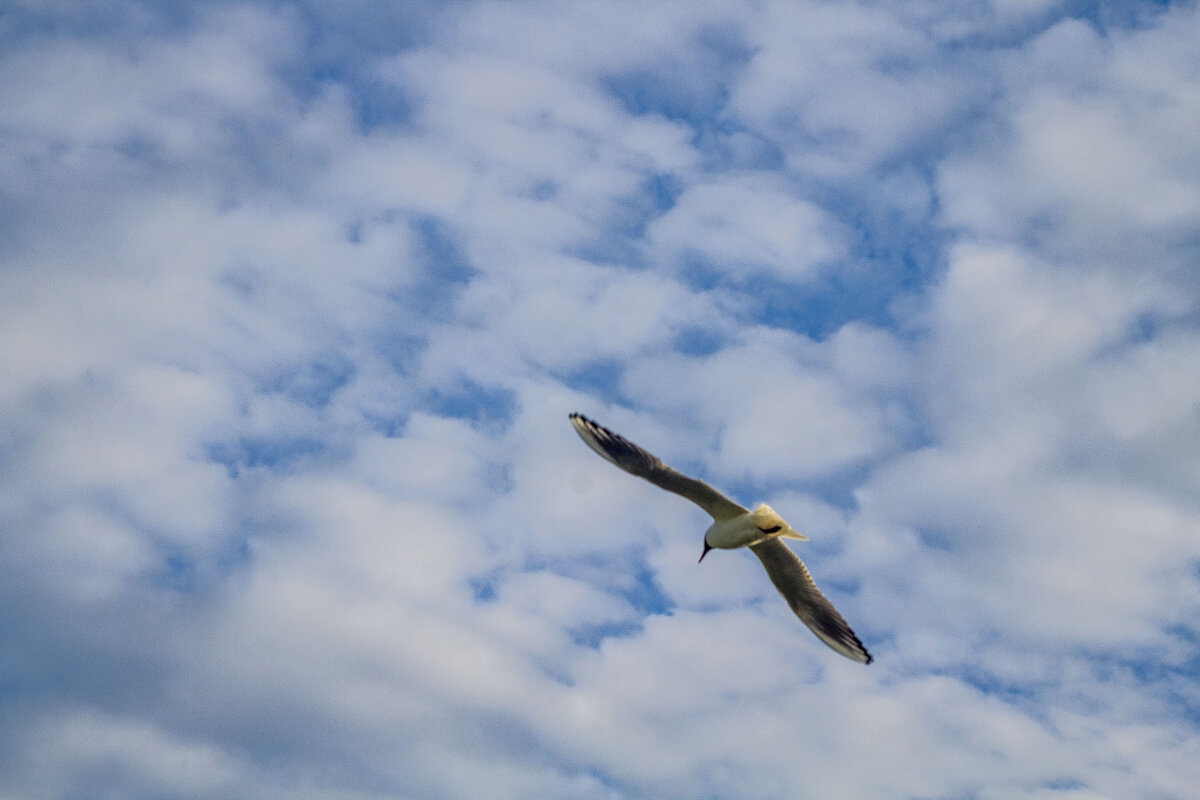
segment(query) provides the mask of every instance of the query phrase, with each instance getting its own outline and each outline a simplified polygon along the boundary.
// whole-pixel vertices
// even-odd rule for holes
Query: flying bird
[[[769,506],[762,503],[752,511],[734,502],[707,484],[678,472],[644,449],[578,413],[571,413],[570,419],[576,431],[588,446],[610,463],[663,489],[685,497],[703,508],[715,521],[706,531],[700,562],[712,548],[727,549],[749,547],[762,562],[769,577],[799,618],[827,645],[844,656],[868,665],[873,659],[862,643],[832,604],[819,590],[805,565],[782,540],[787,539],[808,540],[806,536],[796,531]]]

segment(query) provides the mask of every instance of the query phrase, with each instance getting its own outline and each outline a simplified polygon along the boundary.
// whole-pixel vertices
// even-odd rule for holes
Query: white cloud
[[[936,48],[936,42],[917,26],[907,26],[897,11],[867,5],[839,8],[818,4],[774,3],[748,18],[746,32],[755,55],[737,81],[729,107],[734,116],[778,144],[795,171],[821,177],[868,174],[889,158],[934,133],[963,111],[979,78],[979,71],[958,70]]]
[[[1087,23],[1045,3],[939,6],[460,4],[386,15],[361,4],[287,11],[250,3],[176,12],[111,4],[68,26],[66,6],[20,5],[0,41],[0,492],[1,796],[51,797],[97,791],[123,797],[792,797],[1187,797],[1197,782],[1196,678],[1200,371],[1194,255],[1195,8]],[[578,409],[747,502],[768,500],[813,539],[795,547],[878,659],[866,669],[832,655],[793,617],[749,553],[716,553],[697,565],[706,517],[698,508],[606,465],[576,439],[565,416]]]
[[[681,195],[671,209],[653,222],[648,231],[648,237],[657,257],[668,264],[700,259],[707,269],[735,280],[762,272],[785,281],[804,280],[822,266],[843,257],[846,251],[839,226],[833,219],[814,204],[793,196],[769,178],[746,175],[690,186]]]
[[[38,784],[37,791],[52,794],[119,790],[120,786],[137,783],[151,791],[182,793],[196,797],[216,797],[233,790],[245,776],[242,765],[210,744],[188,740],[159,729],[141,719],[86,712],[49,715],[27,732],[29,752],[21,754],[37,769],[29,776]]]
[[[1013,56],[1006,73],[1009,113],[1000,120],[1004,132],[984,140],[978,150],[946,159],[938,174],[946,222],[988,236],[1019,237],[1026,226],[1039,239],[1105,264],[1120,263],[1152,248],[1161,259],[1161,247],[1185,241],[1194,227],[1200,195],[1188,133],[1196,117],[1198,98],[1189,78],[1195,72],[1195,53],[1180,51],[1180,37],[1197,25],[1192,15],[1172,11],[1150,29],[1112,32],[1104,38],[1080,21],[1066,20],[1054,26]],[[1173,60],[1138,55],[1160,48],[1177,55]]]
[[[204,16],[195,28],[177,35],[147,36],[137,29],[123,42],[37,35],[18,41],[18,51],[6,59],[0,97],[7,125],[37,157],[66,159],[84,169],[105,157],[90,148],[117,148],[132,140],[144,140],[152,152],[167,159],[204,159],[203,148],[221,146],[226,134],[219,126],[243,115],[253,118],[266,110],[288,109],[289,100],[273,75],[273,69],[294,45],[295,28],[286,16],[247,7],[230,7]]]
[[[817,477],[849,467],[889,446],[889,421],[884,411],[854,384],[875,378],[868,373],[878,368],[868,363],[875,343],[863,342],[861,355],[849,357],[845,345],[856,334],[849,330],[838,336],[839,352],[831,356],[829,346],[821,346],[802,337],[764,328],[747,328],[739,335],[742,341],[703,358],[672,355],[646,359],[627,368],[625,390],[641,402],[690,419],[698,418],[720,442],[714,466],[730,477],[752,476],[759,479]],[[839,360],[852,375],[845,381],[831,368],[831,360]]]

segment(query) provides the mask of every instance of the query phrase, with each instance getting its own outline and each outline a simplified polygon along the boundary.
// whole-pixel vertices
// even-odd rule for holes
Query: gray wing
[[[577,413],[571,413],[570,419],[580,437],[597,453],[611,463],[666,490],[685,497],[701,507],[718,521],[728,519],[747,513],[747,509],[732,501],[705,483],[688,477],[666,465],[658,458],[621,436]]]
[[[749,546],[762,562],[771,580],[800,619],[821,639],[833,649],[848,658],[869,665],[873,658],[840,614],[818,588],[800,558],[778,537]]]

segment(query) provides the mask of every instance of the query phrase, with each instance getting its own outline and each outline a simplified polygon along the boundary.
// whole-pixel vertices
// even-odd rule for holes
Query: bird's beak
[[[706,540],[704,542],[704,547],[698,563],[702,562],[707,554],[712,548]]]

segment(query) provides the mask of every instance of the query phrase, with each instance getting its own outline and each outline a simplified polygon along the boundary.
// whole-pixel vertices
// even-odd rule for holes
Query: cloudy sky
[[[0,8],[0,798],[641,799],[845,798],[1079,800],[1194,797],[1200,772],[1200,16],[1192,4],[1029,0],[886,2],[155,2],[15,0]],[[718,552],[696,565],[707,517],[697,508],[614,469],[582,445],[566,417],[579,410],[746,503],[769,502],[812,540],[793,545],[877,659],[867,668],[832,653],[794,618],[749,552]]]

